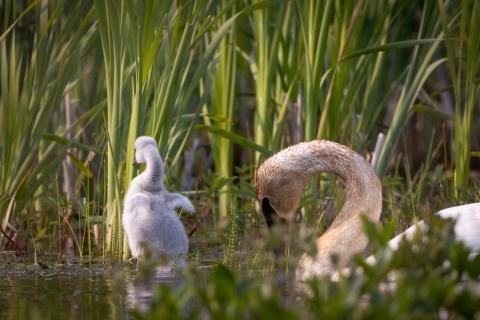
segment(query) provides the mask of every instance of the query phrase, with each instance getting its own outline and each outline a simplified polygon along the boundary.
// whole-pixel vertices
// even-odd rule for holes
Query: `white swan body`
[[[282,150],[264,161],[257,170],[256,178],[257,194],[264,215],[269,226],[273,224],[272,216],[277,215],[284,220],[291,220],[299,204],[304,187],[313,175],[320,172],[328,172],[340,176],[344,181],[347,193],[346,200],[340,212],[327,231],[316,241],[317,253],[313,257],[305,254],[301,257],[296,272],[297,279],[302,280],[313,277],[335,274],[336,268],[331,261],[331,255],[336,254],[339,259],[340,266],[345,265],[354,254],[362,252],[366,246],[368,241],[363,232],[359,216],[363,214],[372,221],[379,221],[382,205],[382,193],[380,181],[369,163],[361,156],[347,147],[333,142],[315,140],[307,143],[303,142]],[[457,239],[464,242],[473,251],[480,251],[480,203],[442,210],[438,214],[443,218],[451,217],[456,218],[457,222],[455,229]],[[424,228],[423,221],[404,232],[408,237],[412,236],[417,228]],[[390,241],[389,246],[395,250],[403,236],[402,233]]]
[[[456,221],[454,229],[456,240],[463,242],[466,247],[468,247],[471,252],[480,252],[480,203],[475,203],[448,208],[440,211],[436,214],[443,219],[451,218],[452,220]],[[398,248],[401,241],[405,236],[407,240],[411,240],[418,229],[424,230],[426,225],[424,221],[422,220],[394,238],[387,243],[392,250],[396,251]]]
[[[180,194],[170,193],[165,189],[163,178],[164,174],[164,167],[155,140],[149,137],[140,137],[135,140],[136,158],[134,164],[143,163],[147,164],[146,170],[132,180],[125,201],[123,216],[123,226],[127,235],[132,256],[140,260],[145,251],[145,247],[149,247],[153,254],[166,256],[170,260],[172,268],[175,260],[180,255],[176,268],[184,267],[188,248],[188,240],[184,228],[174,208],[182,208],[190,212],[194,212],[194,207],[188,199]]]

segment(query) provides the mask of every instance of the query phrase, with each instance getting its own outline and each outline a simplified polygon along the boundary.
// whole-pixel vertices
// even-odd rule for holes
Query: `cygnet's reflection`
[[[150,311],[150,307],[154,298],[154,286],[160,284],[169,286],[174,291],[179,290],[185,281],[181,272],[175,272],[171,270],[170,266],[160,266],[153,268],[150,273],[145,270],[141,270],[137,272],[134,272],[134,279],[127,283],[127,303],[130,310],[136,309],[142,313],[146,313]]]

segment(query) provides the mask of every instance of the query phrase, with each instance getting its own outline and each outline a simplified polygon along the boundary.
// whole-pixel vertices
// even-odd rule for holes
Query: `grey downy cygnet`
[[[146,163],[146,170],[132,180],[125,200],[123,216],[123,226],[128,238],[129,246],[133,257],[137,258],[137,271],[140,260],[145,253],[145,249],[150,250],[154,257],[162,256],[168,258],[171,269],[177,261],[176,268],[184,268],[188,247],[188,240],[183,226],[174,208],[182,208],[187,211],[194,212],[195,208],[187,198],[179,194],[167,192],[164,183],[164,167],[162,159],[157,148],[156,142],[152,137],[143,136],[136,139],[134,146],[136,150],[134,165]]]

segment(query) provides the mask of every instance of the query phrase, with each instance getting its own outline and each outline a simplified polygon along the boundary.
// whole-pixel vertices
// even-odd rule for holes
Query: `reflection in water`
[[[89,318],[100,319],[130,319],[130,312],[135,309],[143,313],[148,312],[150,308],[155,284],[161,283],[170,286],[174,291],[179,289],[185,282],[182,273],[175,275],[171,271],[159,268],[146,277],[135,271],[135,267],[127,263],[117,263],[113,265],[98,264],[86,266],[81,264],[64,264],[46,263],[48,269],[44,269],[38,266],[34,266],[32,262],[10,265],[0,260],[0,319],[85,319]],[[253,270],[252,276],[260,278],[258,285],[270,281],[275,289],[281,293],[282,305],[288,307],[295,305],[301,293],[295,291],[299,284],[295,284],[294,273],[280,270],[267,276],[259,270]],[[193,261],[189,261],[186,266],[196,270],[191,274],[200,285],[206,281],[213,265],[220,261],[209,261],[199,265]],[[480,281],[476,282],[476,291],[480,293]],[[192,302],[187,308],[197,308],[196,303]],[[385,287],[384,291],[391,291],[392,287]],[[364,296],[363,303],[367,303],[368,298]],[[393,287],[396,283],[385,283]],[[464,283],[457,287],[458,292]],[[445,318],[445,311],[440,318]]]
[[[0,261],[0,319],[84,319],[88,318],[103,319],[127,319],[131,310],[135,308],[143,312],[148,311],[153,294],[152,287],[155,283],[162,283],[177,288],[183,283],[182,277],[171,272],[160,269],[144,279],[138,279],[134,267],[126,263],[118,263],[112,266],[101,264],[86,266],[77,264],[69,265],[46,263],[49,269],[43,269],[30,263],[11,265]]]
[[[169,286],[175,290],[179,288],[184,282],[183,277],[172,272],[169,267],[165,268],[159,267],[154,272],[143,279],[141,278],[132,278],[132,281],[126,282],[127,292],[127,305],[130,310],[135,309],[145,313],[149,311],[152,299],[153,299],[153,286],[156,284],[161,283]]]

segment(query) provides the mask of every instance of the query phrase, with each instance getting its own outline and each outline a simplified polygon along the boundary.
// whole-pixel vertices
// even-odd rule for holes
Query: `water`
[[[78,263],[68,264],[46,263],[48,270],[29,262],[25,261],[14,265],[5,263],[0,264],[0,319],[84,319],[88,318],[101,319],[128,319],[132,309],[147,311],[152,298],[152,287],[154,283],[163,283],[175,287],[180,286],[183,278],[170,272],[156,272],[147,278],[140,281],[134,267],[128,263],[102,264],[94,264],[88,265]]]
[[[0,256],[0,319],[110,319],[132,319],[131,311],[136,310],[144,313],[149,311],[154,296],[153,289],[156,284],[164,284],[176,290],[180,288],[185,280],[181,273],[175,275],[169,271],[157,269],[146,277],[142,277],[143,273],[135,271],[135,266],[125,262],[98,263],[100,261],[44,261],[43,267],[28,260],[9,262]],[[294,306],[298,297],[294,292],[294,272],[287,273],[279,270],[265,274],[264,263],[259,263],[257,269],[248,268],[245,257],[240,256],[231,263],[232,268],[244,273],[251,273],[258,278],[258,286],[268,281],[275,284],[275,289],[281,292],[283,306]],[[218,259],[206,259],[202,261],[191,260],[187,262],[187,272],[194,275],[196,283],[200,285],[206,282],[214,265],[222,262]],[[386,292],[394,290],[395,282],[381,284]],[[441,319],[448,318],[448,314],[444,309],[440,314]],[[476,281],[476,292],[480,293],[480,281]],[[360,301],[365,304],[369,301],[367,296]],[[187,308],[199,307],[192,302]],[[457,291],[461,289],[464,284],[459,284]]]
[[[181,271],[175,275],[169,271],[157,269],[147,276],[135,271],[137,265],[126,262],[112,261],[80,261],[75,255],[60,261],[43,256],[40,265],[36,265],[32,258],[17,258],[4,252],[0,257],[0,320],[20,319],[129,319],[133,310],[149,312],[153,297],[153,287],[157,284],[165,284],[176,290],[181,286],[185,279]],[[224,254],[222,245],[201,242],[192,244],[193,248],[201,248],[201,259],[196,261],[194,255],[187,262],[187,271],[200,285],[207,280],[214,266],[223,261]],[[236,254],[233,261],[229,261],[229,265],[240,272],[256,274],[265,281],[263,270],[265,263],[260,261],[248,266],[248,252]]]
[[[177,291],[185,281],[184,271],[194,276],[199,285],[204,284],[215,265],[223,261],[219,259],[222,255],[220,247],[213,249],[210,255],[203,255],[200,261],[188,260],[186,269],[175,274],[168,269],[155,268],[148,275],[135,271],[137,265],[124,262],[79,261],[78,259],[67,261],[42,261],[38,266],[30,259],[26,259],[8,262],[8,258],[0,256],[0,320],[18,319],[127,319],[132,318],[131,311],[136,310],[142,313],[148,313],[154,296],[153,289],[156,284],[165,284]],[[232,268],[244,273],[251,273],[267,281],[262,270],[247,268],[247,259],[240,254],[234,261],[229,261]]]
[[[2,280],[0,284],[0,319],[7,319],[65,318],[78,319],[90,317],[107,318],[115,313],[120,318],[125,318],[127,311],[125,307],[126,286],[129,272],[121,272],[117,273],[106,270],[105,266],[97,265],[87,268],[81,265],[59,265],[47,264],[48,269],[43,269],[30,263],[23,262],[18,265],[2,265],[0,273]]]

